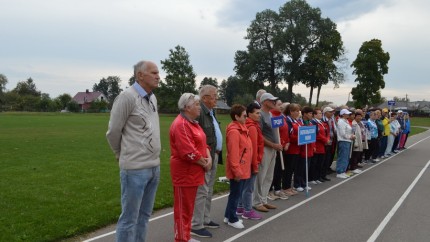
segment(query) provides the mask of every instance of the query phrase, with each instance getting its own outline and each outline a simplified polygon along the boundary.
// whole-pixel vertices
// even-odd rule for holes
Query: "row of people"
[[[272,198],[287,199],[306,189],[305,174],[306,157],[308,157],[310,183],[315,184],[330,181],[327,176],[337,147],[338,155],[336,170],[338,177],[344,178],[348,169],[359,172],[358,168],[362,162],[363,153],[366,160],[377,161],[382,141],[376,121],[378,111],[370,111],[368,122],[362,122],[363,112],[355,109],[355,118],[351,120],[351,112],[346,109],[341,109],[339,119],[333,116],[335,111],[331,106],[323,109],[305,107],[301,108],[298,104],[284,104],[270,93],[260,90],[256,96],[256,101],[245,107],[241,105],[233,105],[230,114],[232,121],[227,127],[225,140],[227,149],[226,174],[230,184],[230,192],[225,211],[224,222],[235,228],[245,228],[240,218],[257,220],[263,217],[257,212],[267,212],[277,208],[268,202]],[[108,131],[106,136],[120,166],[122,211],[118,222],[116,234],[117,241],[145,241],[147,225],[151,213],[160,176],[159,170],[160,160],[160,131],[156,97],[152,92],[158,85],[160,80],[158,68],[153,62],[141,61],[134,66],[136,81],[132,86],[117,97],[112,107]],[[210,217],[213,188],[216,176],[217,163],[221,162],[223,137],[214,110],[217,99],[217,88],[207,84],[199,90],[199,95],[184,92],[178,102],[179,114],[170,126],[170,166],[174,195],[174,227],[175,241],[197,241],[190,236],[213,237],[208,228],[217,228],[221,226]],[[317,142],[304,146],[298,146],[298,127],[305,125],[317,125]],[[398,130],[394,127],[396,122],[389,122],[392,135],[398,137],[399,148],[403,147],[408,135],[402,139]],[[285,125],[272,129],[271,118],[275,116],[282,116]],[[387,135],[387,144],[397,148],[396,141]],[[401,129],[402,135],[407,134],[405,125]],[[383,157],[391,153],[384,152]]]

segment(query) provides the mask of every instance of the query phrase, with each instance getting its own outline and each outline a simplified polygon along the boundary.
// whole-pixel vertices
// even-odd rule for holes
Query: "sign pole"
[[[280,154],[281,166],[282,170],[285,170],[283,158],[283,149],[279,152]],[[278,127],[278,141],[280,145],[281,143],[280,138],[280,134],[279,129]]]
[[[309,197],[309,191],[308,187],[309,189],[308,182],[308,144],[304,145],[307,147],[305,147],[306,155],[306,197]]]

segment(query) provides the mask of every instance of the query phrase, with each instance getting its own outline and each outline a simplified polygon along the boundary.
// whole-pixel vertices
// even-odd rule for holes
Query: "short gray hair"
[[[202,97],[208,94],[209,92],[209,91],[213,90],[217,91],[217,88],[215,86],[208,84],[207,85],[203,85],[200,89],[199,92],[199,96]]]
[[[266,89],[261,89],[257,91],[256,96],[256,100],[259,101],[260,101],[261,96],[268,91],[264,90]]]
[[[180,111],[184,111],[187,106],[190,106],[190,104],[195,102],[196,101],[200,100],[200,98],[199,96],[192,93],[183,93],[180,98],[178,102],[178,107]]]
[[[140,61],[136,64],[134,66],[134,76],[136,80],[137,77],[137,73],[140,71],[145,71],[147,69],[147,65],[148,61],[143,60],[141,61]]]

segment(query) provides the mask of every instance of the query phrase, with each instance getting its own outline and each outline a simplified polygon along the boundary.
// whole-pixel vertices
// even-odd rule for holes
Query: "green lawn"
[[[88,232],[115,222],[120,212],[120,190],[118,165],[107,143],[105,136],[109,118],[108,114],[26,113],[0,113],[0,176],[3,180],[0,184],[0,241],[54,241]],[[157,194],[155,205],[156,209],[171,206],[173,202],[172,188],[169,167],[169,155],[168,130],[175,115],[160,115],[161,125],[162,149],[161,180]],[[412,125],[430,126],[430,118],[412,118]],[[231,118],[226,115],[219,115],[223,133]],[[226,184],[216,182],[215,193],[229,189]],[[218,175],[224,177],[224,166],[219,166]],[[424,129],[412,128],[412,134],[424,131]]]
[[[115,222],[120,212],[120,196],[119,173],[118,165],[109,147],[105,137],[109,118],[108,114],[71,114],[49,113],[0,113],[0,176],[2,180],[0,187],[0,241],[53,241],[87,232]],[[169,153],[168,131],[171,123],[175,117],[162,115],[161,120],[162,139],[161,170],[161,180],[157,194],[155,206],[156,210],[173,204],[172,188],[169,169]],[[220,116],[223,132],[229,120],[229,116]],[[217,183],[215,190],[219,192],[228,188],[226,184]],[[224,166],[219,166],[219,176],[224,175]]]

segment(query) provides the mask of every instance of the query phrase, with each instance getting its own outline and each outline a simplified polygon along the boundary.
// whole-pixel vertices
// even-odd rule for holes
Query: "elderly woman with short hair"
[[[175,241],[196,241],[190,238],[191,223],[194,207],[194,203],[198,186],[204,184],[204,173],[210,169],[212,162],[208,146],[206,144],[206,136],[199,124],[195,120],[200,114],[201,109],[199,96],[189,93],[184,93],[180,98],[178,102],[178,106],[180,113],[173,122],[170,128],[170,145],[171,153],[170,162],[171,174],[174,191],[174,219]]]

